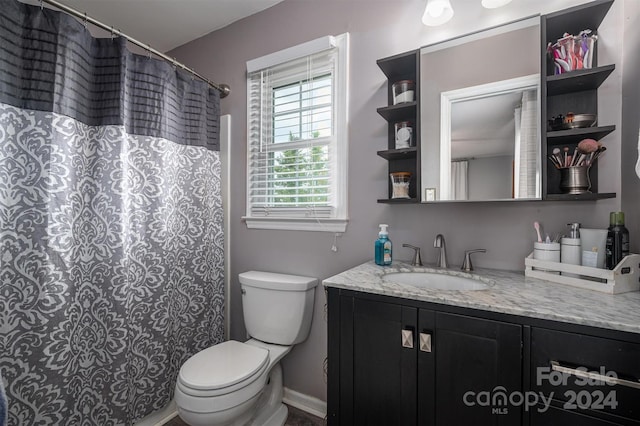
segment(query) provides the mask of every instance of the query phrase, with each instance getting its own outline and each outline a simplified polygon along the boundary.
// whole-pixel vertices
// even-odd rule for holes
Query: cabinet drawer
[[[531,364],[530,377],[532,390],[539,392],[563,402],[563,408],[571,410],[588,409],[596,416],[599,411],[624,418],[640,421],[640,362],[640,344],[617,340],[538,328],[533,328],[531,336]]]
[[[576,412],[554,407],[553,406],[544,411],[540,411],[532,410],[530,426],[564,426],[569,425],[592,426],[612,426],[621,425],[621,423],[612,422],[607,420],[597,418]]]

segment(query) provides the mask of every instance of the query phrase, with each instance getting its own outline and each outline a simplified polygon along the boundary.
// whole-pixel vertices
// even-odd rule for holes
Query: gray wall
[[[376,108],[386,104],[386,81],[375,60],[440,40],[538,12],[542,13],[585,2],[581,0],[515,1],[500,11],[476,11],[472,7],[478,0],[453,1],[457,13],[450,24],[437,28],[424,27],[420,22],[425,0],[286,0],[280,4],[194,41],[169,53],[215,81],[231,84],[232,94],[222,101],[222,113],[232,115],[231,179],[234,190],[230,199],[231,231],[231,330],[233,339],[245,339],[237,274],[252,269],[314,276],[323,279],[371,259],[379,223],[389,223],[395,259],[409,258],[410,254],[400,243],[412,243],[423,247],[423,260],[434,262],[436,253],[431,244],[437,232],[445,235],[451,264],[459,264],[465,249],[484,247],[489,251],[473,259],[477,266],[516,270],[523,270],[523,258],[530,252],[534,235],[532,223],[537,219],[551,232],[564,231],[568,222],[579,221],[586,227],[607,227],[608,213],[621,207],[621,198],[593,203],[511,202],[425,205],[378,205],[375,200],[387,196],[387,164],[374,153],[386,147],[386,123],[376,112]],[[246,61],[317,37],[344,32],[351,33],[349,185],[349,225],[346,233],[338,239],[338,253],[331,252],[334,234],[291,231],[248,230],[241,219],[245,212],[246,112]],[[325,293],[318,287],[313,325],[309,340],[295,347],[283,361],[286,387],[325,400],[326,389],[322,366],[326,353]],[[637,0],[618,0],[601,27],[600,62],[620,64],[622,59],[615,45],[623,38],[624,4]],[[621,126],[621,67],[617,68],[601,89],[600,122]],[[609,149],[600,164],[600,190],[620,192],[620,130],[605,139]],[[638,92],[632,99],[627,99],[628,114],[636,117],[635,131],[637,138]],[[627,46],[637,62],[638,49]],[[625,82],[636,90],[631,77]]]

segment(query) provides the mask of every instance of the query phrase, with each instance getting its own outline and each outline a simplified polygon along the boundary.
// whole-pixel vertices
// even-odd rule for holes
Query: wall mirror
[[[421,53],[421,188],[423,202],[452,202],[541,199],[539,75],[540,71],[539,32],[539,17],[534,17],[422,48]]]

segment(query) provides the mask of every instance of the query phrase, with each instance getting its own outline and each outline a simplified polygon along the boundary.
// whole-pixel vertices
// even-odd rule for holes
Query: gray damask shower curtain
[[[10,0],[0,0],[0,369],[9,403],[9,425],[128,425],[169,402],[180,366],[191,354],[223,340],[223,249],[220,165],[218,147],[219,93],[164,62],[128,52],[123,39],[93,39],[82,23],[64,14]]]

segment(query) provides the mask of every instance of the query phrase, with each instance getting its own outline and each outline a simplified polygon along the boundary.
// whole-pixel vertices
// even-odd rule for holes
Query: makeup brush
[[[554,148],[552,152],[557,162],[561,169],[563,166],[563,164],[561,155],[561,151],[558,147]]]
[[[551,161],[556,168],[558,169],[562,168],[562,166],[559,162],[556,156],[552,155],[548,155],[549,160],[551,160]]]
[[[570,166],[574,166],[577,164],[575,164],[578,158],[578,154],[579,150],[577,146],[576,147],[574,150],[573,156],[571,157],[572,159],[570,165]]]
[[[605,146],[601,146],[596,152],[595,150],[594,156],[592,160],[592,163],[596,161],[598,157],[602,154],[602,152],[606,151],[607,148]]]
[[[565,167],[569,167],[568,157],[568,153],[569,149],[568,147],[564,147],[563,152],[564,150],[564,161],[563,163]]]
[[[599,144],[596,140],[592,139],[583,139],[578,143],[577,148],[578,149],[582,152],[586,154],[590,153],[595,152],[600,148],[601,144]]]

